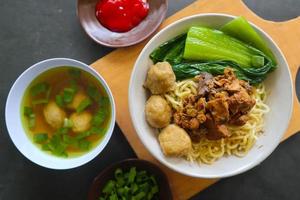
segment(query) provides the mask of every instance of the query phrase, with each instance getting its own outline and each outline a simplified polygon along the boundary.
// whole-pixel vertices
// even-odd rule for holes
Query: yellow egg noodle
[[[228,138],[223,138],[219,140],[209,140],[205,137],[202,137],[198,143],[192,143],[192,149],[187,155],[186,159],[190,161],[195,161],[200,163],[211,164],[220,158],[225,155],[234,155],[240,157],[245,156],[254,145],[259,135],[262,133],[264,121],[263,116],[265,113],[269,112],[270,108],[265,103],[266,97],[266,93],[264,85],[260,84],[255,88],[255,92],[252,96],[256,101],[255,105],[248,115],[249,119],[245,125],[241,126],[227,126],[231,134]],[[197,82],[193,79],[188,79],[182,81],[176,82],[175,90],[164,95],[164,96],[169,103],[175,110],[179,110],[183,107],[182,102],[184,98],[188,96],[197,94]]]

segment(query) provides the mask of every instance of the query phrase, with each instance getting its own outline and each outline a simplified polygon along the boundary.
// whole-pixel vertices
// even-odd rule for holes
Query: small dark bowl
[[[89,37],[98,43],[110,47],[123,47],[133,45],[140,42],[148,37],[157,29],[164,19],[166,14],[168,5],[167,0],[148,0],[149,4],[149,12],[147,17],[137,26],[131,30],[127,32],[121,33],[113,32],[109,30],[100,24],[95,15],[95,7],[98,1],[99,0],[78,0],[77,5],[77,14],[79,18],[81,25]]]
[[[114,178],[114,173],[117,168],[120,168],[127,171],[128,170],[132,167],[136,167],[138,171],[139,170],[144,170],[148,172],[149,174],[153,174],[155,177],[158,183],[159,187],[159,199],[166,200],[172,200],[172,194],[169,186],[168,181],[166,176],[159,167],[152,163],[148,161],[137,159],[128,159],[116,163],[108,167],[101,172],[94,180],[90,188],[88,196],[88,200],[98,200],[99,197],[101,193],[102,189],[107,182],[109,180]]]

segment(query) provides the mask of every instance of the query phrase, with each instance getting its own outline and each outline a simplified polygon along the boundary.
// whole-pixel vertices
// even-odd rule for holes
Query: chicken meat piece
[[[238,92],[241,88],[240,83],[238,79],[236,79],[232,80],[230,83],[226,83],[224,86],[224,89],[231,93]]]
[[[231,125],[240,126],[244,125],[249,119],[250,118],[246,115],[244,115],[236,114],[236,115],[231,117],[228,123]]]
[[[228,105],[226,97],[222,96],[224,97],[214,99],[207,102],[207,106],[206,107],[210,112],[213,118],[217,125],[218,124],[222,124],[226,123],[229,119],[229,114]]]
[[[178,126],[174,124],[171,124],[162,130],[158,137],[159,142],[162,150],[163,152],[166,156],[182,156],[187,155],[187,153],[191,150],[192,146],[192,144],[191,139],[186,131]]]
[[[229,136],[229,132],[227,127],[223,124],[219,125],[215,123],[211,115],[210,114],[206,114],[206,117],[207,119],[205,123],[205,127],[207,128],[207,132],[208,131],[206,135],[207,139],[212,140],[218,140],[222,138],[225,138]]]
[[[152,127],[157,128],[162,128],[166,126],[170,123],[172,114],[171,112],[171,108],[167,102],[164,98],[158,95],[153,95],[147,100],[145,108],[145,113],[147,121]]]
[[[200,73],[197,77],[196,75],[196,79],[198,80],[198,95],[203,96],[205,96],[210,90],[210,88],[213,83],[212,84],[213,77],[210,73],[204,72]]]
[[[192,141],[196,143],[199,143],[201,138],[207,135],[208,132],[206,127],[203,125],[202,125],[198,128],[200,129],[189,131],[188,133]]]
[[[78,133],[86,131],[90,129],[91,127],[92,115],[91,113],[87,111],[84,111],[80,113],[75,113],[71,114],[70,119],[72,122],[72,131],[76,133]]]
[[[147,74],[147,77],[144,86],[150,90],[152,94],[161,94],[174,90],[176,78],[171,66],[168,62],[159,62],[152,66],[151,66]]]
[[[242,88],[239,92],[235,93],[231,96],[228,99],[229,109],[232,115],[234,115],[238,113],[245,114],[246,114],[252,109],[256,102],[255,99],[251,98],[251,97],[247,92],[246,90]]]
[[[66,118],[66,114],[64,110],[57,105],[54,101],[50,101],[44,108],[43,110],[43,114],[46,122],[53,128],[57,129],[63,126],[64,120]]]
[[[250,83],[243,80],[239,80],[240,85],[245,89],[247,89],[245,90],[249,93],[247,94],[252,94],[253,92],[253,87],[249,84]]]
[[[196,98],[195,96],[191,96],[186,98],[185,98],[183,102],[183,109],[180,110],[174,113],[174,122],[181,127],[186,129],[193,130],[194,130],[198,129],[200,125],[204,123],[206,119],[205,116],[205,107],[206,103],[205,98]]]

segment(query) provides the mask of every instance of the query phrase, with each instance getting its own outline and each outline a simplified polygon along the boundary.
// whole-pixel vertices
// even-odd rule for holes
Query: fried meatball
[[[159,142],[163,152],[166,156],[182,156],[187,155],[187,154],[192,147],[191,139],[185,130],[174,124],[171,124],[162,130],[158,137]]]
[[[160,62],[156,64],[152,66],[151,66],[147,74],[146,82],[145,82],[144,86],[150,90],[152,94],[162,94],[172,90],[175,88],[175,84],[176,78],[171,66],[168,62]]]
[[[87,99],[88,97],[84,92],[83,90],[79,90],[75,95],[71,103],[68,104],[67,107],[68,108],[72,110],[76,110],[77,108],[83,100]]]
[[[57,105],[54,101],[50,101],[44,108],[43,111],[44,117],[47,123],[52,127],[56,129],[57,129],[63,126],[64,120],[66,118],[66,114],[64,110]]]
[[[87,111],[84,111],[80,113],[74,113],[70,116],[70,120],[71,120],[73,124],[72,125],[72,131],[77,133],[79,132],[83,132],[89,130],[91,126],[92,115],[91,113]]]
[[[166,100],[162,97],[158,95],[153,95],[147,100],[146,104],[145,109],[146,118],[148,122],[152,127],[157,128],[162,128],[166,126],[170,123],[171,117],[171,108],[168,104]]]

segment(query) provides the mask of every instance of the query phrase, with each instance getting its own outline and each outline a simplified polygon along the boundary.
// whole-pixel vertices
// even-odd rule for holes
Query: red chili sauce
[[[98,20],[103,26],[112,31],[117,32],[126,32],[130,30],[139,24],[148,14],[149,9],[149,5],[146,1],[140,0],[99,0],[96,6],[96,16]]]

